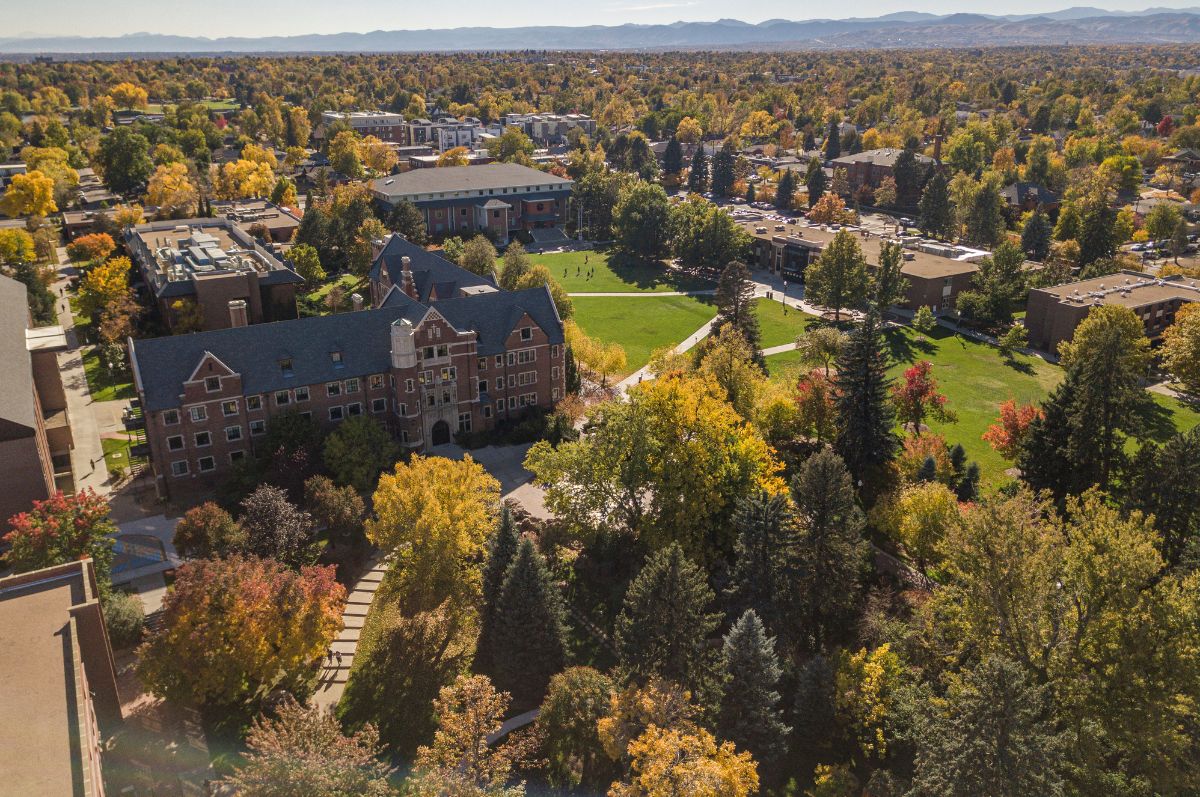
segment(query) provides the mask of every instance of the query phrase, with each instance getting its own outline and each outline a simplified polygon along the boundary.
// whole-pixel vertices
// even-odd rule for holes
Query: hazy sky
[[[1071,0],[1056,3],[1043,0],[1014,0],[1002,6],[983,0],[860,0],[852,6],[807,2],[798,3],[775,0],[593,0],[582,2],[547,0],[462,0],[449,3],[403,0],[119,0],[0,0],[0,36],[36,34],[112,36],[141,31],[200,36],[238,36],[291,35],[304,33],[459,27],[473,25],[508,27],[539,24],[568,25],[643,23],[707,20],[729,17],[751,22],[774,18],[795,19],[867,17],[898,11],[1013,13],[1038,13],[1071,6]],[[1149,6],[1180,7],[1196,6],[1196,0],[1105,3],[1104,8],[1134,10]]]

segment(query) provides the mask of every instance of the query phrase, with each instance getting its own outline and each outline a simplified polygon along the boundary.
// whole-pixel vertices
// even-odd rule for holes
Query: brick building
[[[831,164],[833,168],[845,168],[851,191],[856,191],[864,186],[875,188],[887,177],[894,177],[895,162],[905,150],[897,148],[883,148],[845,155],[833,160]],[[934,159],[919,153],[914,153],[916,161],[919,165],[928,167],[935,163]]]
[[[1059,344],[1072,338],[1075,330],[1093,307],[1109,304],[1128,306],[1142,319],[1148,339],[1155,340],[1174,322],[1175,314],[1184,303],[1200,301],[1200,286],[1195,280],[1178,276],[1159,279],[1140,272],[1122,271],[1115,274],[1030,291],[1025,320],[1031,346],[1049,352],[1056,352]]]
[[[406,140],[407,123],[403,114],[380,111],[334,111],[328,110],[321,113],[322,126],[327,127],[335,122],[343,121],[359,136],[374,136],[380,140],[401,143],[411,143]]]
[[[168,328],[174,329],[182,322],[193,304],[198,308],[201,318],[201,330],[209,330],[297,317],[296,287],[304,281],[290,266],[243,229],[244,224],[264,223],[268,220],[241,221],[236,218],[197,218],[151,222],[127,228],[125,242],[142,276],[142,280]]]
[[[74,444],[67,411],[67,401],[57,361],[57,353],[68,348],[62,327],[31,328],[25,285],[0,275],[0,357],[6,372],[0,383],[0,479],[5,487],[0,497],[0,521],[5,521],[14,514],[29,510],[33,501],[46,499],[58,491],[74,492],[70,451]]]
[[[492,163],[485,165],[420,169],[372,180],[371,190],[385,213],[404,200],[410,202],[421,211],[428,231],[431,235],[485,233],[501,244],[506,244],[515,231],[561,227],[565,222],[573,181],[549,173],[512,163]]]
[[[130,343],[134,380],[142,404],[153,471],[160,494],[215,487],[239,459],[256,454],[272,416],[296,411],[331,429],[348,417],[366,415],[384,425],[407,450],[420,451],[450,442],[455,432],[488,430],[535,407],[550,409],[563,396],[565,383],[563,327],[547,288],[500,292],[490,283],[443,260],[447,268],[424,261],[397,272],[386,264],[402,247],[392,243],[373,271],[384,280],[395,278],[372,308],[330,316],[298,319]],[[459,275],[461,287],[450,290],[440,277]]]

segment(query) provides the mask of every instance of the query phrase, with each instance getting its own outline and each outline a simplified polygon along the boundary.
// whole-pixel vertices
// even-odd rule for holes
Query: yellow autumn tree
[[[466,147],[458,146],[447,150],[440,155],[437,160],[436,166],[440,167],[459,166],[464,166],[468,165],[468,159],[469,151]]]
[[[139,109],[146,108],[148,104],[148,91],[130,82],[123,82],[116,85],[110,90],[108,95],[119,109]]]
[[[938,561],[938,550],[942,540],[960,517],[958,501],[949,488],[940,482],[932,481],[908,485],[892,500],[880,502],[871,514],[876,525],[890,534],[902,544],[909,555],[915,559],[920,569],[924,571],[927,565]]]
[[[36,169],[24,174],[14,174],[5,193],[0,198],[0,211],[11,217],[21,217],[25,216],[44,217],[59,210],[54,198],[55,181]]]
[[[664,797],[668,795],[687,795],[691,797],[745,797],[758,792],[759,782],[756,763],[748,752],[738,752],[731,742],[719,743],[707,730],[699,729],[689,732],[652,726],[630,745],[631,771],[626,781],[613,783],[609,791],[609,797]]]
[[[278,165],[278,161],[273,149],[251,143],[246,145],[241,152],[241,159],[247,160],[256,163],[265,164],[273,170],[277,169]]]
[[[182,218],[190,215],[194,212],[198,196],[197,190],[190,180],[187,167],[184,163],[174,162],[158,166],[148,183],[146,200],[149,204],[159,207],[158,216],[166,218]]]
[[[274,172],[268,164],[249,160],[243,158],[218,167],[213,165],[211,175],[211,181],[217,198],[226,199],[261,198],[268,196],[275,183]]]
[[[486,541],[494,528],[500,500],[500,484],[469,456],[460,461],[439,457],[414,456],[408,463],[398,463],[393,472],[381,475],[373,500],[376,517],[367,523],[367,536],[375,545],[394,554],[396,571],[403,585],[402,592],[407,596],[405,612],[431,611],[448,598],[477,604],[481,584],[478,568],[468,565],[482,557]]]
[[[863,649],[853,653],[846,651],[840,652],[835,680],[835,704],[838,714],[844,719],[865,757],[881,759],[886,757],[892,738],[890,725],[898,688],[901,684],[902,666],[898,656],[886,643],[872,650]]]
[[[699,141],[703,135],[703,129],[700,123],[694,118],[688,116],[681,119],[676,129],[676,138],[683,143],[693,144]]]
[[[607,386],[608,377],[623,372],[627,363],[626,353],[620,345],[614,342],[605,343],[589,336],[575,323],[569,320],[564,323],[564,333],[566,341],[579,365],[598,379],[602,387]]]
[[[386,143],[374,136],[368,135],[360,141],[360,158],[367,169],[378,174],[388,174],[398,161],[398,157],[394,149]]]
[[[95,317],[108,305],[128,295],[130,291],[129,278],[131,263],[127,257],[115,257],[97,265],[86,272],[80,281],[78,293],[78,304],[80,314],[86,317]]]

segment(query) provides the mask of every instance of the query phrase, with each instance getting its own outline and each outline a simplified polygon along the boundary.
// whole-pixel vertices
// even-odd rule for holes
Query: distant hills
[[[1089,7],[1076,7],[1037,15],[931,14],[903,11],[874,18],[787,20],[769,20],[756,25],[727,18],[713,22],[680,22],[659,25],[488,27],[311,34],[292,36],[211,38],[142,33],[113,37],[0,37],[0,54],[173,54],[462,51],[499,50],[678,50],[701,49],[754,50],[927,47],[941,48],[1016,45],[1150,43],[1200,43],[1200,7],[1184,9],[1151,8],[1134,12],[1110,11]]]

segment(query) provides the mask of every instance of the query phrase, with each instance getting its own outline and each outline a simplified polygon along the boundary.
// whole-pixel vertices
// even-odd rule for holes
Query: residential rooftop
[[[897,159],[906,150],[899,148],[882,148],[850,154],[845,154],[833,160],[833,164],[844,164],[864,162],[885,166],[894,166]],[[932,163],[933,159],[920,153],[914,153],[917,163]]]
[[[416,169],[400,174],[376,179],[371,182],[372,189],[378,194],[391,197],[482,191],[512,188],[532,190],[567,190],[573,185],[573,181],[549,173],[514,163],[494,163],[481,165]],[[453,198],[439,196],[435,198]]]

